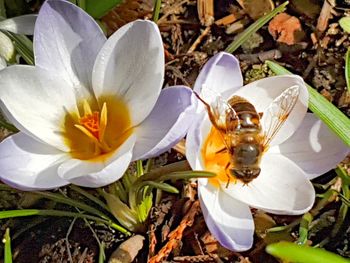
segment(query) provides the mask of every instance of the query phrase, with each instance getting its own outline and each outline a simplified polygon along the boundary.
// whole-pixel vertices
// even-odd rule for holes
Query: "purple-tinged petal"
[[[133,148],[136,140],[135,135],[131,135],[111,156],[104,158],[100,156],[95,160],[86,160],[70,159],[64,162],[59,166],[58,171],[59,176],[65,180],[69,181],[70,183],[86,187],[101,187],[112,183],[121,178],[127,169],[131,161]]]
[[[34,41],[34,49],[36,66],[43,68],[61,76],[74,86],[79,98],[83,97],[86,98],[92,94],[92,86],[91,82],[93,66],[97,55],[105,42],[106,38],[101,29],[92,17],[76,6],[68,1],[54,0],[48,0],[43,5],[40,10],[35,26]]]
[[[16,127],[30,136],[57,148],[63,151],[69,151],[68,147],[64,144],[64,139],[62,135],[63,127],[63,121],[67,111],[72,112],[77,112],[75,97],[73,90],[67,82],[45,70],[36,67],[21,65],[17,65],[8,67],[0,71],[0,107],[6,116]]]
[[[228,91],[232,94],[237,90],[243,86],[243,80],[238,60],[232,55],[228,53],[224,52],[220,52],[214,56],[205,64],[200,73],[195,83],[194,90],[196,92],[199,94],[202,92],[202,88],[206,88],[218,94],[220,94]]]
[[[164,51],[161,36],[157,25],[150,21],[138,20],[127,24],[114,33],[107,41],[98,55],[93,72],[93,87],[96,97],[106,95],[113,95],[121,97],[127,104],[129,108],[133,127],[139,125],[149,114],[153,108],[157,100],[161,90],[164,76]]]
[[[195,111],[197,101],[191,89],[183,86],[176,86],[163,89],[157,101],[155,106],[149,116],[136,128],[137,140],[134,149],[133,160],[150,158],[158,155],[166,151],[175,145],[181,139],[185,136],[190,126],[196,119]]]
[[[309,112],[305,117],[302,123],[297,130],[288,140],[281,144],[272,148],[268,153],[279,153],[296,163],[306,174],[309,179],[312,179],[327,172],[328,171],[336,167],[350,152],[350,148],[348,147],[333,133],[329,129],[324,123]]]
[[[295,75],[286,75],[284,76],[278,76],[262,79],[251,83],[238,90],[235,94],[244,98],[254,105],[257,111],[264,113],[261,122],[264,130],[268,130],[269,126],[266,120],[267,115],[265,112],[272,102],[287,89],[293,86],[299,86],[299,94],[298,99],[293,109],[285,122],[271,143],[271,146],[281,143],[290,137],[294,133],[301,123],[307,111],[309,94],[302,78]]]
[[[202,159],[202,154],[201,150],[206,139],[209,133],[212,126],[209,120],[206,112],[201,112],[194,123],[190,127],[187,134],[186,139],[186,158],[190,165],[193,170],[205,170],[204,163]]]
[[[267,154],[263,156],[261,167],[261,172],[258,177],[246,185],[240,182],[230,183],[228,187],[226,187],[226,182],[222,182],[222,190],[234,198],[252,207],[276,214],[295,215],[303,214],[304,213],[311,209],[315,199],[315,191],[311,183],[306,177],[304,173],[298,166],[288,159],[278,154]]]
[[[205,220],[210,231],[213,235],[220,243],[220,244],[228,249],[235,251],[245,251],[251,248],[253,243],[254,229],[254,222],[250,211],[249,206],[231,197],[221,190],[219,186],[216,187],[212,185],[205,179],[200,179],[198,188],[201,207]]]
[[[0,176],[0,180],[13,187],[22,190],[46,190],[56,188],[70,183],[60,178],[57,173],[57,168],[68,156],[56,149],[47,145],[37,141],[23,133],[18,133],[5,139],[0,145],[0,165],[1,169]]]

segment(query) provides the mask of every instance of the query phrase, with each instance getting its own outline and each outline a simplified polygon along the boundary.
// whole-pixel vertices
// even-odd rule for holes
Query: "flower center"
[[[210,132],[208,136],[205,141],[201,150],[202,157],[206,170],[215,173],[216,176],[208,180],[213,184],[217,184],[220,182],[228,182],[229,178],[231,183],[237,180],[231,175],[229,171],[230,165],[230,156],[226,148],[220,133],[216,128],[212,127]]]
[[[101,98],[96,102],[88,102],[86,99],[78,103],[79,109],[79,114],[68,112],[65,117],[63,126],[65,142],[70,149],[70,153],[73,158],[77,159],[95,161],[99,161],[115,151],[130,135],[132,131],[130,115],[126,104],[120,99],[114,97],[116,96],[106,96]]]

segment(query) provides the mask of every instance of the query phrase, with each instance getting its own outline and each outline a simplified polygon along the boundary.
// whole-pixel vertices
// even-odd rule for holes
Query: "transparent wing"
[[[281,128],[296,104],[300,92],[298,86],[292,86],[286,90],[280,95],[272,102],[264,113],[263,119],[264,119],[263,125],[264,133],[264,138],[263,147],[267,147],[278,132]]]
[[[206,108],[211,122],[216,129],[220,131],[220,132],[223,137],[226,146],[229,150],[232,146],[232,142],[233,134],[235,130],[239,124],[239,120],[237,115],[233,108],[218,94],[207,89],[204,95],[206,99],[202,99],[199,95],[195,93],[198,99],[204,104]]]

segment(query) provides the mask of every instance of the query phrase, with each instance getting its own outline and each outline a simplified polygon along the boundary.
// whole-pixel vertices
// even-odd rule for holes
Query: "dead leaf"
[[[286,43],[284,44],[291,45],[296,44],[302,40],[304,38],[305,34],[302,29],[302,27],[299,19],[286,13],[281,13],[274,17],[270,22],[268,28],[269,32],[273,37],[276,40],[281,43]]]

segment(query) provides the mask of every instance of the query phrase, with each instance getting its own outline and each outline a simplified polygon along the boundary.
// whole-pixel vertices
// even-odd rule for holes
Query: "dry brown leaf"
[[[299,19],[286,13],[281,13],[274,17],[270,22],[268,28],[269,32],[273,37],[276,40],[281,43],[286,43],[284,44],[291,45],[296,44],[302,40],[305,34],[304,33]]]

